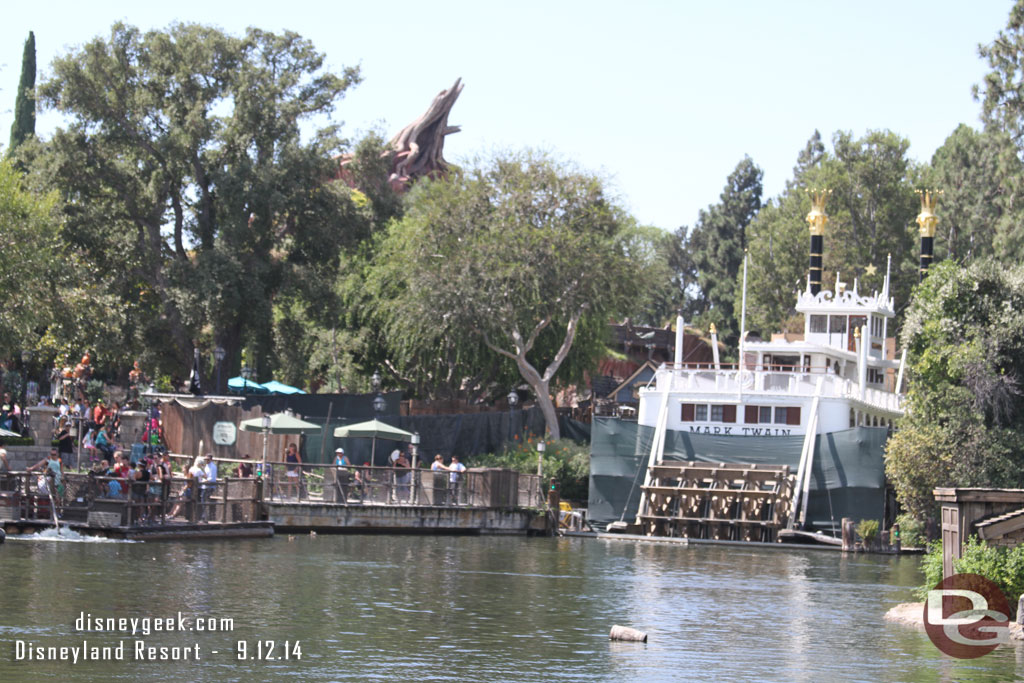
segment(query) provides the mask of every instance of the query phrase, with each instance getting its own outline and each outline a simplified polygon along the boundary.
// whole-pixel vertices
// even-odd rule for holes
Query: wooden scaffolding
[[[787,466],[700,463],[692,461],[664,462],[649,467],[648,480],[642,487],[642,497],[638,519],[642,532],[647,535],[724,540],[774,542],[779,529],[785,526],[791,513],[796,479]]]

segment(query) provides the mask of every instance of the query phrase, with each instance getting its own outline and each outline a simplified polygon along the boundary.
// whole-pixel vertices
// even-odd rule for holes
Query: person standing
[[[394,461],[393,465],[395,474],[396,494],[396,499],[400,502],[408,502],[409,498],[411,475],[411,465],[404,452],[399,452],[399,457]]]
[[[200,488],[201,518],[202,523],[208,521],[210,504],[208,502],[211,496],[215,491],[217,484],[217,480],[218,470],[217,465],[213,458],[212,454],[206,454],[203,475]]]
[[[450,473],[449,485],[450,491],[450,500],[453,505],[459,505],[459,493],[462,486],[464,474],[466,467],[459,460],[458,456],[453,455],[447,469]]]
[[[302,461],[295,443],[288,444],[285,456],[286,468],[286,485],[287,489],[286,496],[293,496],[298,500],[299,486],[300,468]]]

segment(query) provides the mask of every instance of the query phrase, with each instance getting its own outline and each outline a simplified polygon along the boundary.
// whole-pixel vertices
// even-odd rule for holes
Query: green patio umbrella
[[[262,471],[266,471],[268,439],[268,434],[299,434],[319,432],[321,427],[312,423],[302,420],[287,412],[282,412],[244,420],[239,423],[240,430],[252,432],[262,432],[264,436],[262,463]]]
[[[334,430],[334,436],[340,438],[354,437],[359,438],[372,438],[371,457],[371,465],[375,456],[375,447],[377,438],[406,442],[412,442],[413,434],[375,419],[368,421],[339,427]]]
[[[271,434],[299,434],[317,432],[321,430],[320,426],[300,419],[289,413],[284,412],[240,421],[239,426],[243,431],[258,432],[266,431]],[[270,417],[269,424],[264,424],[263,417]]]

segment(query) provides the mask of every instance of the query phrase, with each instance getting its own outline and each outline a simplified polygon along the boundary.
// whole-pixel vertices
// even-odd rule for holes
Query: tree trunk
[[[551,440],[556,440],[560,438],[560,430],[554,405],[549,393],[549,386],[550,380],[543,379],[533,366],[525,358],[525,353],[516,358],[517,365],[521,374],[533,390],[538,404],[544,416],[548,434]]]

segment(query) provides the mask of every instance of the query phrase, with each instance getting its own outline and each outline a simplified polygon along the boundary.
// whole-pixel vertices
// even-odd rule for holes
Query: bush
[[[501,454],[483,454],[469,458],[467,464],[473,467],[501,467],[514,470],[525,474],[537,474],[537,455],[536,444],[543,439],[545,445],[545,451],[542,460],[542,479],[546,481],[553,476],[558,483],[562,499],[586,502],[589,494],[589,446],[578,444],[568,438],[552,441],[529,435],[522,439],[517,437],[506,444],[506,448]]]
[[[954,566],[956,573],[971,573],[980,575],[996,583],[1004,594],[1010,607],[1011,619],[1015,619],[1018,600],[1024,592],[1024,544],[1011,548],[991,546],[972,536],[964,546],[962,557],[956,561]],[[917,590],[917,596],[923,600],[928,592],[942,580],[942,542],[930,543],[922,566],[925,576],[925,584]]]
[[[870,519],[861,520],[857,525],[856,530],[857,535],[861,537],[865,546],[869,546],[873,545],[875,540],[878,536],[879,530],[879,524],[878,520]]]
[[[31,446],[35,445],[34,439],[31,437],[4,437],[2,440],[2,446]]]
[[[923,523],[912,515],[908,513],[902,513],[896,517],[895,524],[899,525],[901,543],[903,547],[912,547],[917,548],[926,546],[925,528]]]

